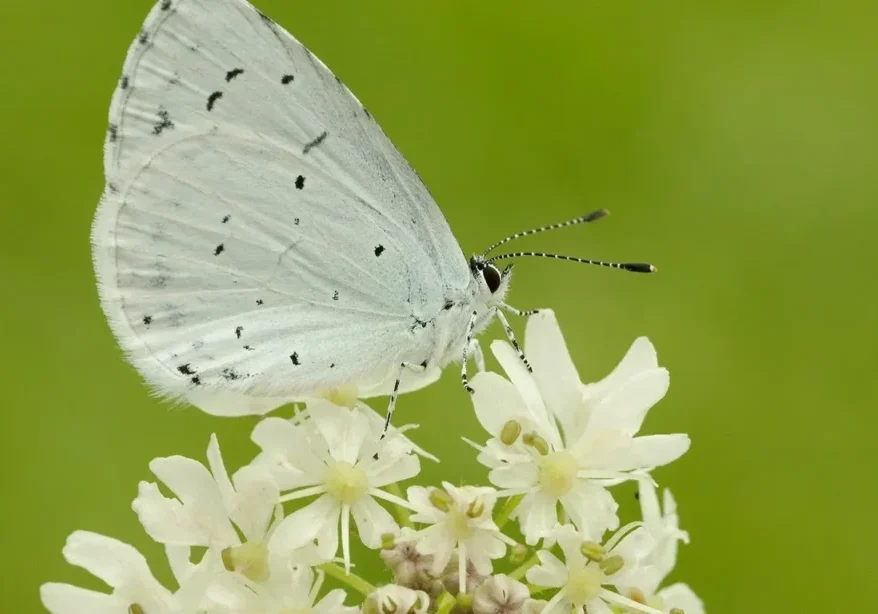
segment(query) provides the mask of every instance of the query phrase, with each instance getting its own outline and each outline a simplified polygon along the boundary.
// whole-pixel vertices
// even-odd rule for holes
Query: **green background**
[[[607,207],[615,214],[599,224],[522,241],[521,245],[588,257],[652,261],[661,271],[650,277],[547,261],[520,261],[509,301],[521,308],[553,306],[584,379],[595,380],[609,371],[637,335],[649,335],[673,378],[670,393],[648,417],[647,432],[688,432],[694,441],[690,453],[655,476],[675,491],[693,545],[683,549],[675,578],[689,581],[713,613],[873,611],[878,605],[874,584],[876,540],[876,325],[878,81],[877,4],[858,1],[564,2],[302,2],[263,0],[257,4],[319,55],[364,102],[429,185],[467,254],[513,231]],[[87,239],[102,184],[102,149],[110,99],[126,50],[151,5],[147,0],[0,3],[0,222],[3,413],[0,443],[3,497],[0,512],[2,611],[39,612],[38,585],[47,580],[87,582],[87,575],[64,564],[60,552],[66,535],[78,527],[108,533],[157,555],[129,506],[151,457],[180,453],[202,459],[210,431],[217,431],[231,466],[251,456],[250,420],[220,420],[156,402],[121,357],[97,301]],[[440,466],[424,463],[423,481],[477,482],[485,475],[459,437],[483,437],[455,374],[449,371],[437,385],[401,399],[399,422],[419,421],[417,440],[446,459]],[[620,486],[618,495],[626,500],[634,489]]]

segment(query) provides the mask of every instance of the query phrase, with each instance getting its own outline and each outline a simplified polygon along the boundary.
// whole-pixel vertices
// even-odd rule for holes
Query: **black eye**
[[[482,274],[489,289],[492,294],[496,292],[500,286],[501,280],[501,275],[499,271],[495,266],[488,264],[482,270]]]

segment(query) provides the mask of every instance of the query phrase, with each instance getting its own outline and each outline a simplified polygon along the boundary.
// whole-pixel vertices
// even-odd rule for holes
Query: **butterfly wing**
[[[93,251],[103,308],[130,361],[160,393],[173,398],[187,397],[205,410],[220,413],[243,413],[235,404],[251,398],[250,411],[264,411],[284,401],[354,384],[374,394],[388,392],[396,366],[419,349],[413,316],[468,284],[466,262],[443,216],[421,182],[364,108],[322,63],[280,27],[242,0],[163,0],[153,8],[129,53],[112,103],[105,153],[106,188],[92,230]]]

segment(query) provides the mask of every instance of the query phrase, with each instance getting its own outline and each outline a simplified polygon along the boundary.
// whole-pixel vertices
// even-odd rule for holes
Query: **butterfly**
[[[504,303],[513,267],[498,268],[500,259],[540,255],[643,272],[654,270],[650,265],[605,263],[526,251],[489,257],[488,252],[516,237],[600,219],[605,210],[507,237],[482,254],[465,257],[446,220],[425,186],[363,105],[329,69],[289,33],[244,0],[162,0],[155,5],[130,48],[112,101],[105,147],[106,185],[92,227],[93,258],[102,308],[127,358],[158,394],[221,415],[261,414],[288,402],[351,389],[361,398],[391,394],[388,423],[398,394],[435,382],[444,366],[461,360],[461,380],[468,391],[467,362],[472,355],[483,366],[476,336],[496,317],[518,349],[504,312],[529,315]]]

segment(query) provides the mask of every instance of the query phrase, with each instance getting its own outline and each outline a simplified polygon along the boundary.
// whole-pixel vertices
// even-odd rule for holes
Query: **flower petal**
[[[148,464],[151,470],[178,498],[187,514],[194,519],[198,526],[202,527],[211,540],[227,545],[238,543],[238,538],[228,518],[219,487],[205,466],[194,460],[180,455],[155,459]]]
[[[526,507],[526,512],[522,511],[519,516],[520,526],[528,544],[533,545],[540,539],[550,534],[558,523],[557,510],[557,499],[541,491],[536,491],[530,498],[530,505]]]
[[[578,480],[572,489],[559,500],[573,523],[586,539],[601,543],[604,532],[619,527],[619,519],[617,515],[618,505],[608,490],[599,486]]]
[[[418,457],[411,453],[396,454],[388,450],[376,460],[370,459],[365,462],[365,470],[368,476],[369,484],[374,487],[381,487],[415,477],[420,471],[420,462]]]
[[[580,378],[570,356],[567,346],[552,310],[540,310],[540,312],[528,318],[525,336],[525,348],[528,359],[533,369],[534,378],[548,410],[558,418],[567,433],[569,424],[574,416],[582,412],[582,395]]]
[[[560,587],[566,584],[568,577],[568,572],[566,566],[552,553],[546,550],[537,551],[537,554],[540,564],[530,569],[526,573],[526,578],[532,584],[548,587]]]
[[[638,373],[620,385],[614,388],[594,406],[587,428],[586,436],[599,437],[602,432],[609,430],[617,430],[630,437],[638,432],[649,409],[662,399],[668,390],[669,378],[667,370],[660,368]]]
[[[366,496],[352,506],[351,510],[361,541],[368,547],[374,549],[380,547],[382,543],[382,536],[386,534],[398,535],[400,528],[389,512],[376,502],[372,496]]]
[[[269,541],[269,549],[281,553],[290,553],[315,539],[326,524],[331,524],[333,530],[337,535],[337,526],[340,509],[340,504],[333,498],[328,495],[323,495],[305,507],[295,511],[282,520],[275,528]]]
[[[586,391],[591,398],[601,398],[615,388],[621,386],[625,381],[643,372],[658,368],[657,354],[653,345],[647,337],[640,337],[635,340],[622,360],[610,374],[600,381],[586,386]]]
[[[556,447],[561,446],[561,440],[557,430],[547,411],[541,395],[533,376],[527,369],[521,359],[518,352],[514,350],[510,344],[500,341],[494,341],[491,345],[492,351],[518,392],[527,409],[527,417],[547,440]]]
[[[506,422],[513,420],[523,421],[529,417],[529,411],[515,386],[499,374],[491,372],[482,372],[475,375],[471,381],[471,385],[475,391],[472,396],[476,416],[483,428],[493,436],[498,436]]]
[[[45,583],[40,588],[40,595],[43,606],[52,614],[128,614],[130,603],[119,597],[67,584],[57,583]]]
[[[497,468],[489,472],[489,481],[500,489],[508,489],[531,488],[536,486],[539,481],[539,469],[533,461],[529,459],[523,462],[519,462],[512,464],[504,464]]]
[[[279,488],[265,467],[250,465],[241,468],[234,476],[234,495],[230,517],[248,540],[258,541],[262,539],[266,534],[279,498]]]
[[[705,609],[703,603],[689,586],[683,583],[676,583],[665,588],[659,591],[657,595],[662,599],[666,610],[673,608],[680,608],[687,614],[705,614]]]

